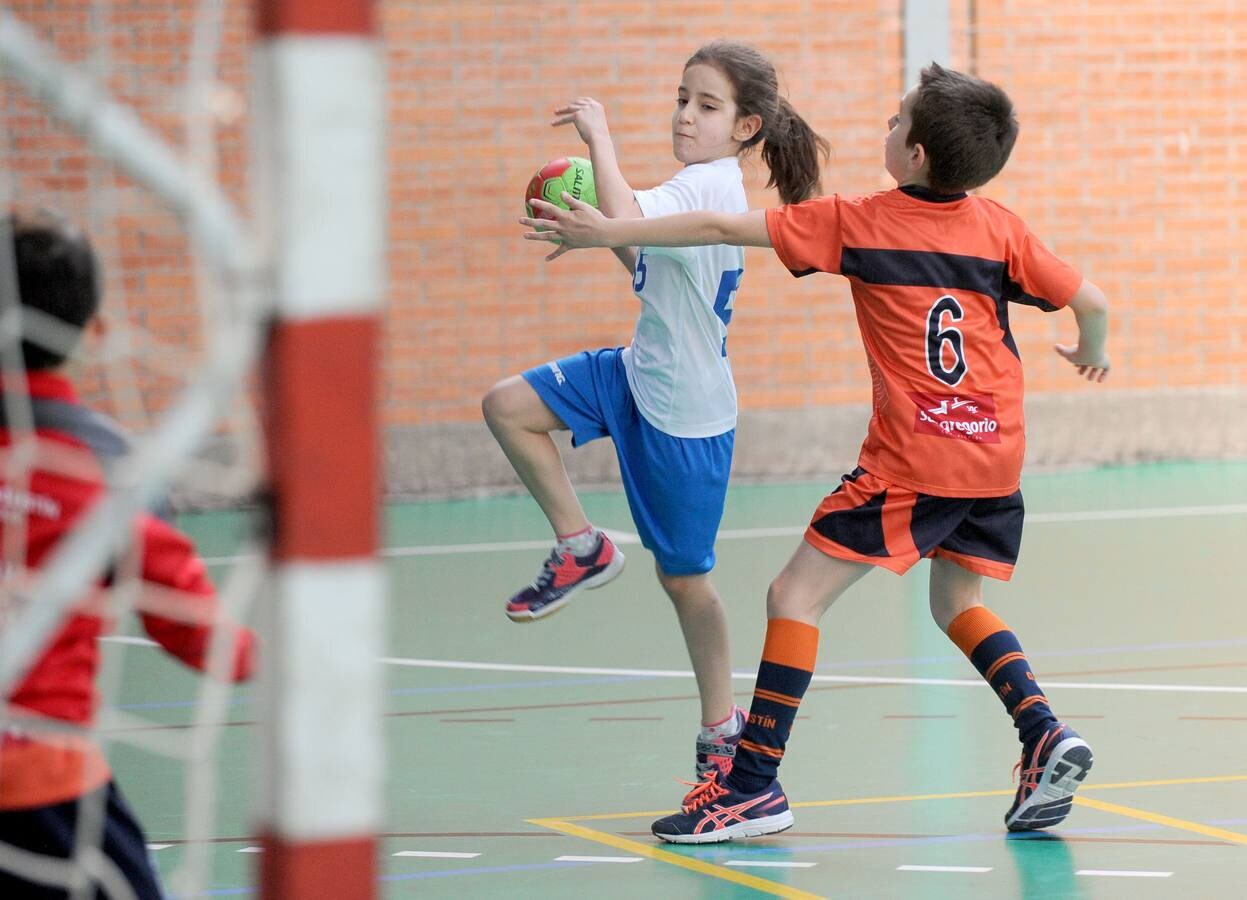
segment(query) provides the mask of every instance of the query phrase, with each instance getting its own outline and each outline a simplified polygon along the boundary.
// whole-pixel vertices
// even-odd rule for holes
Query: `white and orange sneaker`
[[[513,621],[523,623],[532,622],[557,612],[581,589],[599,587],[613,580],[624,569],[625,556],[603,532],[599,532],[599,541],[595,549],[585,556],[575,556],[569,552],[562,552],[556,547],[544,564],[534,581],[512,597],[506,605],[506,615]]]

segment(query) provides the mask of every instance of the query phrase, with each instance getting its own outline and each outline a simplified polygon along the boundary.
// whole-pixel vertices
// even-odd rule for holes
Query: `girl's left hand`
[[[561,199],[571,208],[566,210],[540,199],[534,198],[529,202],[543,217],[521,217],[518,222],[535,230],[523,234],[523,239],[559,243],[560,247],[546,257],[546,261],[552,261],[572,249],[610,246],[605,232],[609,221],[600,211],[564,192]]]
[[[581,139],[588,145],[592,145],[594,140],[609,137],[609,131],[604,106],[592,97],[580,97],[565,106],[555,110],[555,117],[551,122],[552,127],[570,123],[574,125]]]

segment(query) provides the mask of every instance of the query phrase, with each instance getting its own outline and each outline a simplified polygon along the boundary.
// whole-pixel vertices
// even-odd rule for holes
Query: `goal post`
[[[276,299],[266,355],[266,424],[272,475],[272,625],[265,663],[260,825],[263,851],[260,862],[263,897],[308,900],[373,897],[376,892],[376,834],[382,815],[381,670],[385,583],[377,558],[380,486],[377,386],[381,352],[378,319],[384,283],[384,172],[382,75],[373,0],[258,0],[256,66],[260,239],[272,247]]]

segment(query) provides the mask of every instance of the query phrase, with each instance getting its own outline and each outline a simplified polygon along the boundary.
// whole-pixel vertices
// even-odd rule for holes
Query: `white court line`
[[[738,867],[779,868],[809,868],[818,865],[814,862],[769,861],[747,860],[729,860],[724,863],[725,866]]]
[[[1247,514],[1247,504],[1216,505],[1080,511],[1028,514],[1025,519],[1028,524],[1046,524],[1091,521],[1108,521],[1180,517],[1218,516]],[[385,548],[378,552],[381,557],[400,557],[519,551],[548,549],[551,545],[549,538],[541,540]],[[739,529],[725,529],[718,532],[717,540],[727,540],[775,537],[796,537],[805,533],[806,525],[765,528]],[[639,536],[630,532],[604,529],[617,544],[640,544]],[[252,557],[242,555],[206,558],[206,562],[213,565],[235,564]]]
[[[581,862],[602,863],[632,863],[644,861],[642,857],[617,857],[564,855],[555,858],[555,861]]]
[[[1081,876],[1137,877],[1168,877],[1172,876],[1173,872],[1147,871],[1105,870],[1077,870],[1075,874]]]
[[[421,851],[413,851],[409,850],[397,852],[391,855],[398,857],[441,858],[458,859],[469,859],[478,857],[482,854],[477,852]]]
[[[414,659],[386,657],[380,660],[384,664],[410,667],[578,675],[598,675],[645,678],[694,678],[692,671],[672,670],[611,668],[495,663],[452,660]],[[1247,686],[1195,685],[1097,682],[1093,683],[1044,681],[1045,688],[1062,688],[1084,690],[1104,690],[1194,693],[1230,693],[1247,694]],[[982,679],[952,679],[815,675],[811,678],[814,682],[856,684],[886,684],[925,686],[982,687]],[[756,681],[756,672],[733,672],[731,676],[735,680]]]
[[[381,664],[405,667],[522,673],[611,676],[615,677],[692,679],[695,674],[690,670],[642,669],[499,663],[459,660],[381,657]],[[1247,686],[1052,681],[1044,680],[1045,688],[1146,692],[1247,694]],[[814,674],[812,682],[872,685],[892,685],[969,687],[980,688],[984,682],[980,679],[954,679],[826,675]],[[100,637],[100,641],[113,641],[146,646],[159,646],[152,640],[127,637]],[[756,680],[757,672],[732,672],[731,679],[752,682]]]
[[[954,866],[909,865],[902,865],[897,867],[897,871],[938,872],[969,873],[984,873],[992,871],[992,867]]]
[[[173,846],[172,844],[164,843],[149,843],[146,845],[148,850],[155,851],[163,850]]]
[[[251,846],[247,847],[241,848],[236,851],[238,853],[246,853],[250,854],[255,853],[261,853],[263,848],[258,846]]]

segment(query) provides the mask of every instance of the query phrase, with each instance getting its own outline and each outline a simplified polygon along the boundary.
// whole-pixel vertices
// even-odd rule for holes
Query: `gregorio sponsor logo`
[[[973,395],[948,395],[924,393],[909,393],[916,406],[915,433],[931,434],[978,443],[1000,443],[999,426],[993,397]]]

